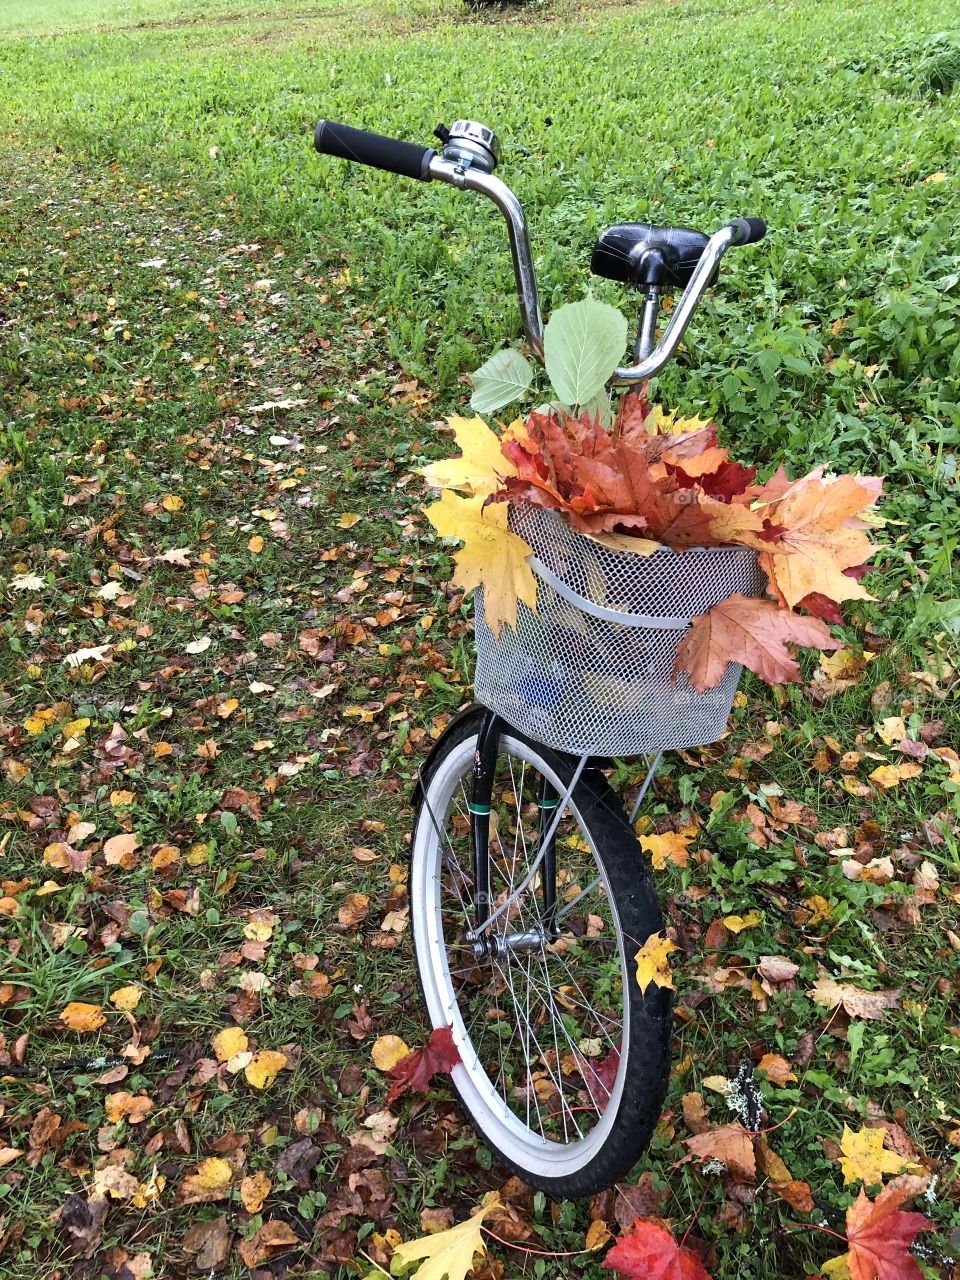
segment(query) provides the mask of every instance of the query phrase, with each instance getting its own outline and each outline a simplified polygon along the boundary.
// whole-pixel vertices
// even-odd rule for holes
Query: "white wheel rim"
[[[437,764],[431,775],[414,836],[411,875],[411,896],[416,954],[431,1026],[450,1026],[463,1061],[450,1074],[481,1136],[516,1165],[545,1177],[560,1178],[579,1171],[594,1159],[613,1131],[622,1101],[629,1043],[629,1001],[626,996],[627,962],[615,899],[598,858],[590,830],[571,800],[566,809],[578,821],[579,833],[594,858],[596,873],[606,892],[606,905],[614,932],[623,988],[620,1062],[602,1113],[586,1134],[564,1142],[554,1141],[533,1130],[507,1103],[483,1065],[467,1030],[451,977],[443,930],[440,875],[444,860],[444,846],[435,829],[433,817],[444,833],[458,783],[472,768],[477,740],[475,734],[454,746]],[[503,735],[499,750],[534,768],[562,796],[565,784],[531,746],[515,738]],[[527,1017],[527,1034],[533,1034]]]

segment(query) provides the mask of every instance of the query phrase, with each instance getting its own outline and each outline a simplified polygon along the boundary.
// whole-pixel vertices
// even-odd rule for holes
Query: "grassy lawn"
[[[396,1241],[463,1218],[508,1176],[476,1142],[444,1084],[394,1106],[388,1142],[357,1141],[383,1123],[388,1084],[370,1049],[387,1032],[419,1046],[425,1033],[405,921],[408,800],[419,761],[471,690],[470,606],[442,585],[450,565],[420,514],[418,462],[450,452],[440,421],[469,399],[464,375],[518,330],[506,244],[494,215],[455,192],[321,160],[309,147],[313,121],[323,115],[426,143],[436,121],[467,114],[496,126],[505,144],[502,172],[529,209],[545,310],[582,294],[593,236],[607,222],[642,218],[712,229],[733,214],[762,214],[772,228],[763,246],[732,254],[677,363],[653,389],[667,404],[714,418],[745,461],[885,474],[886,544],[868,581],[878,601],[846,610],[844,661],[780,696],[747,680],[723,743],[668,759],[644,820],[662,830],[699,820],[695,857],[657,874],[679,950],[675,1072],[662,1124],[624,1192],[561,1204],[508,1187],[516,1216],[493,1228],[538,1255],[494,1243],[480,1276],[601,1277],[602,1250],[577,1255],[594,1220],[616,1233],[636,1209],[670,1219],[718,1278],[814,1275],[839,1245],[809,1223],[839,1230],[854,1194],[837,1163],[843,1126],[875,1125],[929,1180],[916,1205],[936,1223],[917,1258],[927,1278],[948,1274],[960,1227],[960,734],[957,445],[960,440],[960,268],[957,153],[960,95],[943,91],[960,34],[958,0],[554,3],[481,21],[450,0],[285,0],[284,4],[63,0],[42,7],[13,0],[0,10],[0,593],[0,938],[0,1276],[367,1275]],[[801,1214],[771,1189],[680,1165],[698,1093],[718,1124],[732,1115],[710,1084],[771,1052],[792,1066],[783,1085],[758,1076],[776,1154],[813,1195],[813,1214]],[[263,1089],[217,1062],[211,1038],[234,1023],[287,1066]],[[860,988],[900,992],[881,1020],[821,1007],[808,994],[822,973]],[[231,1186],[196,1195],[188,1179],[211,1157],[230,1162]],[[102,1024],[78,1033],[59,1018],[70,1001],[102,1007]],[[793,978],[768,981],[759,965],[773,955],[800,966]],[[915,761],[920,771],[884,787],[872,771]],[[91,1206],[90,1190],[113,1177],[116,1194]],[[123,1115],[119,1092],[150,1101]],[[271,1246],[263,1221],[286,1224]]]

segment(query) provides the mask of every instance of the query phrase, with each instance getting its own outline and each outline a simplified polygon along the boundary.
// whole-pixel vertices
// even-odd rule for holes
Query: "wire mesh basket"
[[[481,589],[475,593],[476,699],[517,729],[555,749],[576,754],[620,756],[712,743],[723,734],[742,668],[731,662],[718,685],[698,694],[683,672],[672,682],[676,650],[691,620],[730,595],[762,596],[766,583],[755,552],[743,547],[695,548],[679,553],[664,547],[647,557],[609,547],[572,529],[557,513],[536,507],[511,505],[508,526],[532,547],[531,567],[537,579],[536,613],[520,602],[515,628],[504,625],[496,638],[485,622]]]

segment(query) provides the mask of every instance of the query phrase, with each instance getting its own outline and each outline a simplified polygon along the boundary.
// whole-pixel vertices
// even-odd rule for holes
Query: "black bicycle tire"
[[[583,1199],[621,1180],[646,1149],[659,1119],[669,1079],[671,1060],[672,1000],[670,991],[651,984],[644,993],[634,981],[626,985],[630,1001],[630,1036],[626,1051],[626,1076],[615,1123],[609,1136],[591,1160],[580,1169],[560,1177],[547,1177],[518,1163],[491,1141],[477,1122],[454,1080],[450,1082],[467,1117],[486,1146],[526,1183],[555,1197]],[[588,815],[593,842],[616,900],[622,931],[627,938],[642,941],[663,930],[663,922],[647,858],[643,854],[615,793],[598,771],[584,771],[571,797],[585,823]],[[445,755],[477,732],[483,711],[479,708],[475,716],[467,716],[456,726],[421,771],[421,781],[410,856],[417,849],[416,826],[424,814],[431,776]],[[555,752],[512,728],[508,732],[540,755],[562,780],[569,782],[577,763],[575,758]],[[424,995],[423,977],[418,966],[418,980]]]

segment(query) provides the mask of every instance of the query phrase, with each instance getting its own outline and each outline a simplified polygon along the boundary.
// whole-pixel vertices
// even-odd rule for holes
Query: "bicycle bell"
[[[475,167],[487,173],[493,172],[498,162],[500,151],[499,140],[493,130],[478,122],[469,120],[457,120],[448,130],[443,124],[436,126],[435,134],[443,143],[442,153],[444,158],[467,167]]]

